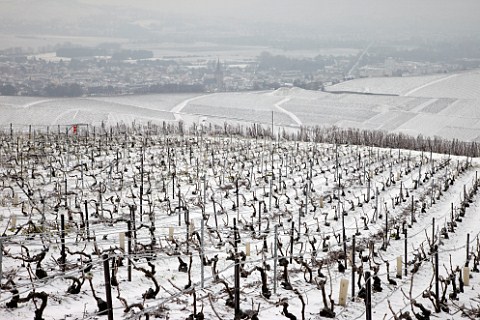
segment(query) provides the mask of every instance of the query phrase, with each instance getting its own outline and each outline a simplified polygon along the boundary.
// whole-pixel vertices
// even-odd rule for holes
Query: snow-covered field
[[[480,70],[475,70],[456,74],[442,74],[425,76],[405,77],[373,78],[365,78],[352,80],[344,82],[327,87],[327,91],[332,92],[350,92],[376,94],[389,94],[403,96],[438,98],[478,99],[480,99]]]
[[[275,127],[323,126],[351,127],[365,129],[385,130],[391,132],[402,132],[412,135],[437,136],[448,139],[461,139],[467,141],[480,141],[480,71],[471,71],[466,73],[405,78],[370,78],[349,81],[327,88],[328,92],[308,91],[296,88],[281,88],[275,91],[199,94],[172,94],[160,95],[56,99],[0,96],[0,126],[7,127],[11,124],[19,128],[27,124],[40,127],[80,123],[115,125],[119,123],[145,122],[158,123],[182,120],[188,123],[202,121],[219,124],[227,121],[245,123],[272,124],[272,113]],[[348,92],[365,92],[381,94],[366,94],[344,93]],[[382,94],[396,94],[390,97]]]
[[[331,92],[354,92],[372,94],[404,95],[413,90],[433,82],[442,81],[450,75],[440,74],[438,75],[419,76],[409,77],[392,77],[384,78],[386,77],[372,78],[361,78],[343,82],[327,87],[327,90]]]

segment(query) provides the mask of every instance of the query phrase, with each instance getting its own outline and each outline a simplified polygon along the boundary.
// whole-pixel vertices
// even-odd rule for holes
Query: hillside
[[[0,125],[6,127],[11,123],[17,126],[29,124],[40,126],[77,123],[103,123],[115,125],[117,123],[178,121],[197,122],[201,119],[208,122],[220,124],[226,121],[271,124],[273,111],[273,122],[277,129],[283,127],[316,126],[335,126],[349,128],[371,129],[405,133],[411,135],[437,136],[448,139],[458,139],[466,141],[480,141],[480,71],[466,73],[408,78],[386,78],[353,80],[327,88],[330,92],[307,91],[296,88],[281,88],[275,91],[231,93],[215,93],[203,95],[162,95],[76,98],[70,99],[54,99],[15,97],[0,97],[1,114]],[[345,93],[346,91],[363,93],[367,91],[371,94]]]
[[[375,148],[388,140],[387,135],[363,134],[356,146],[353,142],[356,130],[343,130],[353,135],[341,141],[341,130],[292,130],[271,140],[272,113],[275,130],[310,125],[356,126],[395,132],[423,133],[438,132],[456,138],[479,137],[478,119],[470,114],[478,100],[453,97],[432,97],[341,94],[284,88],[275,91],[197,95],[165,95],[53,99],[0,97],[2,129],[0,133],[0,219],[2,264],[0,314],[19,319],[98,319],[108,313],[109,303],[115,319],[163,318],[174,319],[232,319],[236,312],[238,319],[364,319],[371,304],[373,319],[407,319],[413,312],[423,319],[450,319],[462,316],[479,317],[478,296],[480,255],[478,213],[479,159],[468,156],[471,144],[437,141],[445,151],[459,145],[468,148],[462,156],[401,149],[401,139],[391,142],[398,147]],[[411,143],[424,148],[428,139],[410,139]],[[178,121],[198,124],[202,126],[184,125]]]
[[[432,312],[440,319],[449,319],[462,313],[477,312],[479,248],[478,201],[478,161],[467,158],[405,150],[282,140],[275,142],[264,136],[241,137],[228,127],[220,133],[209,129],[181,131],[181,126],[136,125],[105,128],[80,127],[77,132],[27,135],[16,132],[1,135],[0,170],[1,178],[0,227],[2,231],[3,265],[0,312],[9,318],[28,319],[35,313],[38,319],[97,319],[106,313],[109,288],[105,283],[111,283],[113,313],[116,319],[137,319],[145,316],[176,319],[233,319],[235,274],[239,280],[238,300],[243,319],[282,319],[288,314],[309,319],[365,319],[366,271],[373,277],[372,309],[373,320],[412,311],[424,316]],[[432,284],[435,264],[440,276],[438,291]],[[340,302],[340,289],[346,280],[347,301]],[[424,295],[432,291],[439,293],[439,303]],[[467,284],[461,274],[469,269],[473,276]],[[437,245],[439,264],[434,261]],[[455,284],[444,279],[460,279]]]

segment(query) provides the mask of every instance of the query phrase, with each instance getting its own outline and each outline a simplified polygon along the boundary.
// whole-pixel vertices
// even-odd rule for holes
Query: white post
[[[346,307],[347,298],[347,294],[349,286],[349,281],[346,279],[341,279],[340,285],[339,300],[339,305]]]
[[[124,232],[120,232],[119,235],[119,245],[121,250],[124,251],[125,251],[125,234]]]
[[[189,228],[190,226],[189,233],[192,234],[193,234],[195,230],[195,226],[193,218],[192,220],[191,218],[190,223]]]
[[[13,203],[12,203],[14,207],[18,206],[19,204],[19,198],[17,193],[15,193],[13,199]]]
[[[463,270],[463,278],[464,286],[469,286],[470,272],[470,271],[469,267],[464,267]]]
[[[401,278],[402,276],[402,256],[398,256],[396,262],[397,260],[397,278]]]
[[[16,227],[17,218],[16,215],[12,215],[11,218],[11,228],[13,229],[17,228]]]

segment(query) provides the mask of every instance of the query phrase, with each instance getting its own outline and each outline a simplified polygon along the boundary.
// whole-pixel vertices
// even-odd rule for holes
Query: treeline
[[[84,86],[77,83],[54,84],[50,83],[39,90],[29,91],[26,87],[19,85],[19,87],[10,84],[0,85],[0,95],[7,96],[16,96],[21,91],[22,96],[62,97],[75,97],[101,95],[137,94],[173,93],[201,93],[206,91],[205,87],[201,84],[183,84],[173,83],[146,85],[120,86],[119,87],[110,85],[98,86]]]
[[[131,86],[127,88],[117,88],[110,85],[108,86],[102,86],[90,87],[86,88],[86,95],[107,95],[127,93],[130,94],[147,94],[170,93],[200,93],[205,92],[205,87],[200,84],[187,84],[169,83],[164,84],[142,85],[135,86]]]
[[[79,97],[83,95],[84,94],[84,90],[82,86],[76,83],[73,83],[69,84],[64,84],[56,85],[50,84],[44,88],[44,92],[46,96],[53,97]]]
[[[421,134],[415,137],[402,133],[390,133],[385,131],[375,130],[368,130],[353,128],[323,127],[315,126],[317,127],[302,127],[297,135],[296,139],[303,141],[307,141],[312,140],[316,142],[361,145],[375,147],[414,150],[446,154],[473,157],[478,157],[480,154],[480,148],[478,142],[467,142],[456,139],[450,140],[436,136],[432,137],[426,137]]]
[[[16,87],[10,84],[5,84],[0,86],[0,95],[11,96],[12,96],[16,95],[18,91]]]
[[[114,60],[131,60],[148,59],[153,58],[153,53],[152,51],[144,50],[122,50],[112,54],[111,58]]]
[[[474,158],[480,156],[480,145],[476,142],[468,142],[457,139],[447,139],[436,136],[434,137],[426,137],[420,134],[416,137],[400,133],[390,133],[385,131],[375,130],[368,130],[352,128],[326,127],[315,126],[313,127],[303,126],[296,130],[283,130],[279,138],[291,141],[297,141],[336,144],[360,145],[373,147],[399,149],[430,152],[460,156],[465,156]],[[219,134],[236,135],[257,138],[271,137],[272,133],[271,128],[256,124],[247,127],[239,124],[235,125],[225,123],[223,127],[219,126],[214,127],[210,126],[210,130],[212,130]]]
[[[71,47],[66,48],[59,48],[56,52],[56,57],[75,58],[87,57],[104,56],[110,56],[114,60],[133,60],[146,59],[153,58],[153,52],[148,50],[120,50],[112,51],[112,50],[100,47],[93,48],[87,47]]]
[[[297,70],[301,71],[306,73],[324,69],[326,65],[334,64],[333,63],[329,63],[328,59],[324,59],[320,57],[313,59],[301,58],[303,59],[292,58],[281,55],[273,55],[267,52],[263,52],[258,58],[260,70],[272,70],[272,69],[280,71]]]
[[[158,84],[152,85],[148,87],[148,93],[198,93],[203,92],[205,91],[205,87],[201,84],[185,84],[169,83],[167,84]]]
[[[109,55],[109,53],[106,49],[102,48],[77,47],[71,47],[73,48],[68,47],[70,48],[60,48],[56,50],[56,57],[73,58],[88,57],[101,56],[105,56]]]
[[[478,58],[480,55],[480,42],[471,39],[467,40],[460,39],[453,42],[451,41],[444,41],[435,43],[428,45],[421,45],[411,48],[403,48],[403,46],[374,46],[369,51],[369,55],[364,57],[366,61],[371,64],[376,63],[383,63],[387,58],[392,57],[399,60],[408,61],[431,62],[443,62],[458,63],[467,62],[466,66],[469,66],[468,61],[473,59],[473,67],[478,68]]]

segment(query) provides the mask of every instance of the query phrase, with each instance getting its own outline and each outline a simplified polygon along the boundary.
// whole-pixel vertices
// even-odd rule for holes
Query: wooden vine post
[[[236,196],[236,206],[237,220],[239,220],[239,180],[238,182],[239,178],[238,175],[235,180],[235,184],[236,192],[235,190]]]
[[[3,240],[1,236],[0,237],[0,288],[2,287],[2,283],[3,269]]]
[[[415,208],[414,199],[414,195],[412,195],[411,198],[412,199],[411,206],[411,224],[413,227],[413,223],[417,221],[416,220],[414,214]]]
[[[273,169],[272,171],[272,175],[270,176],[269,183],[269,212],[271,212],[272,208],[272,186],[273,180],[272,182],[273,178]]]
[[[235,264],[235,268],[234,273],[235,273],[234,277],[235,287],[234,293],[235,319],[237,319],[240,315],[240,261],[238,257],[238,241],[239,243],[238,235],[238,231],[235,217],[233,221],[234,223],[234,242]]]
[[[68,189],[67,180],[65,177],[64,184],[65,193],[64,200],[64,204],[65,208],[68,208]]]
[[[432,220],[432,244],[431,242],[432,249],[434,247],[436,242],[435,239],[435,217],[433,217]]]
[[[356,251],[356,238],[354,234],[352,237],[352,285],[351,289],[352,297],[352,301],[356,300],[355,299],[355,285],[356,287],[355,280],[356,268],[356,264],[355,260],[356,254],[355,249]]]
[[[258,230],[259,234],[261,234],[261,230],[262,220],[261,221],[262,213],[262,203],[260,200],[258,203]]]
[[[274,235],[275,236],[274,241],[274,279],[274,294],[276,294],[277,284],[277,265],[278,255],[277,251],[278,233],[278,225],[275,225],[274,232],[275,232]]]
[[[365,272],[365,276],[366,296],[365,303],[366,307],[366,320],[372,320],[372,314],[371,295],[371,275],[369,271]]]
[[[113,320],[113,313],[112,300],[111,287],[111,283],[109,265],[109,257],[106,253],[102,256],[103,258],[104,275],[106,294],[106,300],[108,308],[108,320]]]
[[[142,146],[141,148],[140,154],[141,166],[141,175],[140,180],[141,178],[140,185],[140,193],[139,198],[140,211],[139,216],[140,214],[140,222],[144,221],[143,220],[143,202],[144,182],[144,178],[143,180],[144,174],[144,150]]]
[[[87,238],[88,243],[90,241],[89,224],[89,220],[88,205],[87,200],[84,201],[85,215],[85,226]]]
[[[388,236],[389,232],[388,219],[388,212],[387,207],[385,207],[385,234],[384,243],[382,247],[383,250],[386,250],[388,245]],[[386,206],[386,204],[384,205]]]
[[[370,200],[370,196],[371,180],[370,173],[366,173],[367,177],[367,197],[366,201],[368,204]],[[365,169],[364,170],[365,172]]]
[[[294,237],[294,224],[296,224],[292,221],[290,237],[290,264],[294,263],[293,262],[293,255]]]
[[[435,310],[438,314],[440,311],[440,298],[439,279],[439,266],[438,251],[438,247],[436,244],[433,249],[434,249],[434,253],[435,273],[435,299],[436,301],[435,306]]]
[[[466,258],[465,267],[468,267],[470,258],[470,251],[469,253],[470,247],[470,235],[471,234],[467,233],[466,251]]]
[[[407,229],[404,230],[405,234],[404,249],[405,262],[404,267],[404,273],[406,277],[408,274],[408,240]]]
[[[189,245],[190,238],[190,221],[189,210],[186,208],[184,208],[184,216],[186,231],[186,249],[187,255],[189,252],[190,243]]]
[[[311,186],[311,175],[310,177],[308,171],[307,174],[306,186],[305,199],[305,217],[308,217],[308,199],[309,193]],[[301,225],[299,222],[299,226]]]
[[[132,280],[132,264],[131,260],[132,246],[132,228],[131,230],[132,225],[130,221],[127,221],[127,230],[128,228],[127,235],[127,257],[128,255],[127,264],[127,272],[128,282],[131,282]]]
[[[61,268],[64,273],[66,270],[66,255],[65,250],[66,252],[65,243],[65,218],[63,212],[60,217],[61,219]]]
[[[201,220],[201,287],[204,288],[204,262],[205,256],[204,251],[205,253],[204,240],[204,227],[205,221],[204,223],[206,211],[206,179],[204,175],[203,177],[203,186],[204,184],[203,194],[204,198],[203,202],[203,210]]]
[[[344,262],[345,262],[344,265],[346,269],[347,267],[347,242],[345,224],[345,215],[343,211],[343,210],[340,209],[340,200],[339,202],[339,213],[341,214],[342,220],[342,240],[343,244]]]

